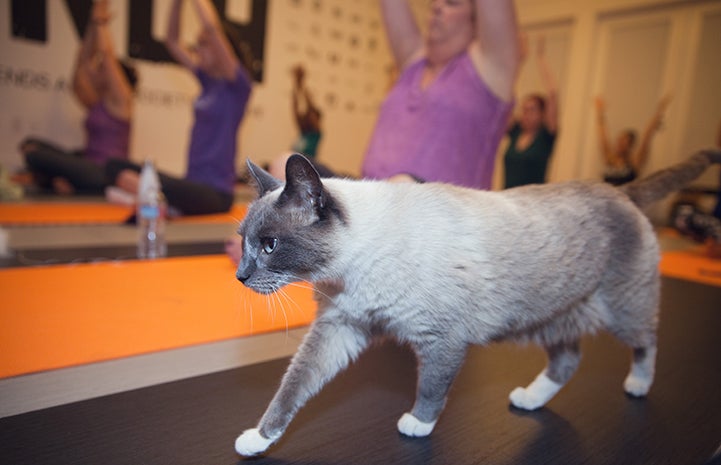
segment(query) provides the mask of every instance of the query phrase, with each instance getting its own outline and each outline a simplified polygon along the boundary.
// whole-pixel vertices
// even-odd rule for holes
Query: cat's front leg
[[[466,346],[450,344],[446,341],[439,341],[416,348],[419,363],[418,376],[418,383],[415,403],[411,411],[402,415],[397,424],[399,432],[407,436],[416,437],[428,436],[432,431],[439,416],[445,405],[448,391],[459,370],[463,363],[466,352]]]
[[[290,422],[300,408],[368,345],[369,337],[357,328],[335,321],[326,313],[315,321],[289,366],[278,390],[256,428],[248,429],[236,439],[235,448],[238,453],[244,456],[253,456],[261,453],[280,438]]]

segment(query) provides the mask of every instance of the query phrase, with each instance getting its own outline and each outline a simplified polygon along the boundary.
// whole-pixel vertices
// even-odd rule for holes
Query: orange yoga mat
[[[132,214],[133,208],[128,206],[117,205],[100,202],[67,203],[45,202],[29,202],[27,203],[0,203],[0,224],[9,225],[39,225],[74,224],[97,224],[122,223]]]
[[[689,250],[664,252],[661,259],[660,268],[662,275],[670,277],[693,281],[710,285],[721,286],[721,260],[708,258],[704,253],[702,247],[697,247]],[[721,302],[719,306],[721,310]]]
[[[124,222],[133,212],[133,207],[111,204],[103,202],[26,202],[21,203],[0,203],[0,224],[9,225],[56,225],[79,224],[118,224]],[[220,214],[203,215],[175,218],[172,222],[183,223],[228,223],[237,222],[244,217],[247,209],[246,204],[234,204],[229,212]]]
[[[245,216],[247,212],[247,205],[239,203],[233,205],[230,211],[226,213],[203,215],[187,216],[175,218],[170,221],[173,223],[187,224],[196,223],[239,223]]]
[[[52,266],[36,268],[0,269],[0,378],[106,360],[300,326],[310,323],[315,315],[316,307],[309,284],[287,286],[279,295],[261,296],[247,289],[234,278],[235,268],[225,255]]]
[[[308,324],[315,316],[316,308],[309,285],[289,286],[279,295],[259,296],[238,283],[234,276],[234,267],[225,255],[174,258],[151,261],[129,261],[8,269],[0,270],[0,377],[5,377],[105,360],[277,330]],[[706,258],[700,250],[664,253],[660,265],[662,275],[721,286],[721,261]]]

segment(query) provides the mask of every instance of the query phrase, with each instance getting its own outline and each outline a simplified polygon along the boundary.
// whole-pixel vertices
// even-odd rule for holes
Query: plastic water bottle
[[[138,258],[149,259],[163,257],[167,255],[167,247],[165,239],[165,224],[166,202],[161,190],[159,178],[152,162],[146,160],[142,169],[140,176],[136,217],[138,230],[138,239],[137,252]]]

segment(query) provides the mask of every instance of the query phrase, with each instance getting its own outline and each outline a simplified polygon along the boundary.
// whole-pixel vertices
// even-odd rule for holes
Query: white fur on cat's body
[[[605,328],[632,345],[655,347],[655,316],[658,294],[658,247],[650,224],[626,196],[607,185],[580,183],[533,187],[500,192],[481,192],[444,185],[397,184],[327,179],[322,183],[348,217],[325,240],[331,242],[333,253],[326,264],[301,278],[315,283],[320,304],[318,316],[259,426],[269,428],[265,439],[258,428],[249,430],[238,438],[236,447],[243,456],[260,453],[281,434],[293,412],[366,347],[375,334],[368,327],[410,344],[421,357],[447,352],[455,356],[444,361],[459,369],[466,346],[508,338],[548,345],[571,345],[586,333]],[[543,405],[562,387],[542,373],[532,384],[511,394],[511,401],[519,408],[534,409]],[[402,434],[419,436],[431,433],[442,404],[420,409],[427,421],[406,412],[397,425]],[[642,368],[632,368],[632,373],[646,373],[627,384],[632,394],[644,395],[653,379],[653,359],[646,359]],[[318,375],[298,394],[294,376],[303,370],[296,361],[313,357]],[[649,327],[624,328],[624,323],[616,321],[621,304],[629,314],[647,313],[638,324]],[[253,209],[269,208],[280,196],[280,189],[262,196]],[[571,357],[567,371],[573,372],[576,361]]]
[[[336,256],[323,272],[309,277],[326,295],[332,295],[332,305],[361,319],[369,317],[369,309],[363,306],[365,302],[372,306],[374,318],[385,317],[390,320],[412,318],[419,312],[434,315],[433,321],[453,323],[456,315],[447,313],[448,308],[456,308],[472,321],[453,325],[460,337],[470,343],[486,344],[498,336],[505,337],[509,313],[523,317],[516,324],[527,326],[560,314],[590,295],[583,320],[598,330],[612,314],[593,292],[604,277],[605,263],[613,258],[630,259],[626,253],[619,258],[606,229],[591,237],[584,234],[567,235],[558,232],[563,228],[591,227],[590,223],[612,223],[620,220],[601,217],[605,212],[591,210],[586,201],[592,196],[597,203],[605,196],[617,205],[639,235],[633,253],[638,255],[639,267],[621,271],[632,281],[649,281],[657,276],[658,246],[652,228],[644,216],[623,195],[604,185],[577,183],[567,185],[569,190],[581,189],[585,195],[574,197],[559,189],[546,199],[540,192],[548,193],[548,189],[540,189],[532,210],[519,204],[529,201],[528,193],[516,198],[511,191],[499,192],[474,191],[445,185],[392,184],[328,179],[323,184],[352,213]],[[414,335],[405,328],[397,328],[396,336],[413,341]],[[342,292],[337,293],[335,282],[341,280]],[[466,289],[448,288],[461,282]],[[513,293],[513,286],[523,287],[523,292]],[[589,267],[579,267],[579,262],[589,262]],[[386,315],[380,307],[386,307],[392,311]]]

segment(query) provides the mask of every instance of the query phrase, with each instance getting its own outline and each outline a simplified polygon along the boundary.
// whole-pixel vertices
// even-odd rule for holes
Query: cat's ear
[[[264,169],[256,165],[247,158],[246,162],[249,173],[251,174],[255,181],[259,197],[263,197],[266,193],[274,190],[281,186],[282,182],[274,177]]]
[[[297,154],[293,154],[288,160],[286,164],[286,185],[281,195],[281,199],[292,201],[302,206],[309,206],[320,209],[324,208],[325,201],[323,187],[319,174],[309,161],[304,156]]]

